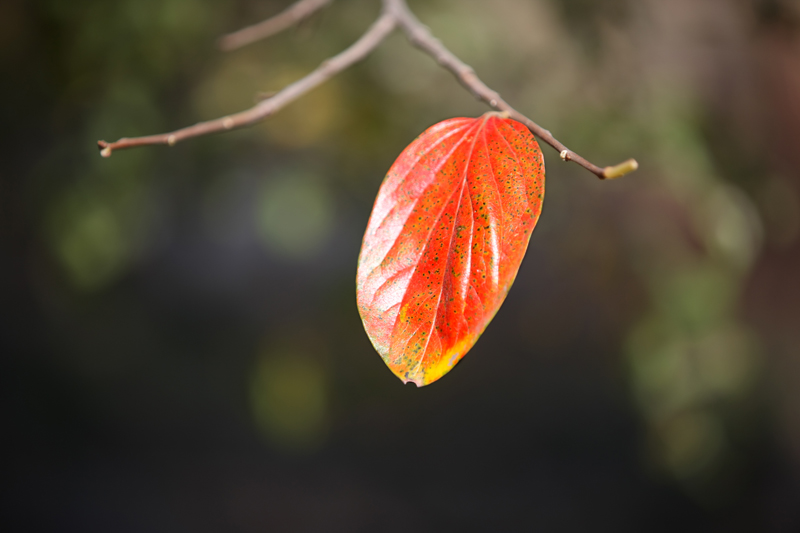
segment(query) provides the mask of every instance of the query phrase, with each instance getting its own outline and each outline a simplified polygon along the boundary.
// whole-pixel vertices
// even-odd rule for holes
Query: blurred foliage
[[[358,38],[380,10],[373,0],[339,0],[298,28],[227,55],[214,49],[218,35],[276,13],[287,1],[99,0],[6,0],[0,4],[0,119],[5,125],[0,182],[0,277],[9,343],[2,375],[11,434],[18,435],[19,510],[54,505],[74,528],[97,531],[97,501],[122,523],[145,530],[293,530],[275,517],[294,516],[297,531],[327,530],[338,519],[347,531],[392,529],[399,507],[422,529],[523,529],[512,517],[543,530],[586,530],[602,522],[614,530],[704,529],[793,531],[798,523],[795,465],[800,464],[798,361],[800,210],[800,76],[800,11],[793,0],[602,0],[409,1],[410,5],[439,38],[512,104],[600,166],[636,156],[642,170],[619,181],[601,182],[545,147],[548,176],[545,210],[509,299],[472,353],[443,381],[420,391],[401,388],[368,344],[354,306],[353,282],[359,243],[381,178],[399,152],[427,126],[453,116],[475,116],[486,109],[432,61],[394,34],[371,57],[250,130],[98,157],[95,141],[164,131],[236,111],[295,80]],[[310,507],[330,522],[313,524]],[[638,447],[643,464],[630,465]]]

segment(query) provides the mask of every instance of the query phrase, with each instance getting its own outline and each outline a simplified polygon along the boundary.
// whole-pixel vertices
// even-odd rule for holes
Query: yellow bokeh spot
[[[287,451],[306,452],[315,450],[323,443],[327,430],[327,392],[325,372],[318,361],[309,356],[287,352],[265,354],[258,362],[251,380],[250,395],[251,405],[257,427],[276,446]]]
[[[300,100],[291,103],[271,117],[264,123],[263,130],[271,142],[289,148],[301,148],[315,143],[331,131],[339,117],[339,111],[342,104],[341,92],[335,79],[326,82],[305,95]],[[282,88],[305,76],[307,72],[295,69],[286,69],[272,80],[272,87]]]

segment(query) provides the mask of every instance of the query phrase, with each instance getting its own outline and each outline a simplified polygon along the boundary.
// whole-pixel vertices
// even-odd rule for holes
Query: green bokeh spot
[[[329,236],[333,220],[333,207],[330,194],[317,178],[302,174],[286,174],[266,182],[261,192],[258,215],[260,233],[269,249],[274,252],[290,259],[300,260],[309,258],[319,251]]]

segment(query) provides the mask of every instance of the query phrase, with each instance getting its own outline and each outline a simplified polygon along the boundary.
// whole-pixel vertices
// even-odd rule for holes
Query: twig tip
[[[103,140],[101,140],[97,143],[100,150],[100,155],[105,158],[111,157],[112,152],[111,144]]]
[[[639,165],[635,159],[630,159],[617,165],[604,168],[603,171],[603,177],[606,179],[613,179],[621,177],[638,169]]]

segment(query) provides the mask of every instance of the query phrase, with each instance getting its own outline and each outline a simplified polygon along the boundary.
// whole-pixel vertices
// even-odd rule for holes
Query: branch
[[[430,32],[409,9],[405,0],[384,0],[385,9],[391,13],[399,26],[413,45],[429,55],[440,65],[453,73],[461,84],[476,97],[495,109],[506,112],[512,118],[526,125],[535,135],[560,152],[563,161],[573,161],[593,173],[601,179],[614,179],[637,169],[639,164],[632,159],[612,167],[601,168],[569,149],[548,131],[515,109],[501,98],[499,94],[485,85],[475,73],[473,69],[462,61],[451,52],[437,39]]]
[[[394,17],[385,11],[362,36],[354,44],[339,54],[326,60],[315,70],[303,78],[289,85],[271,97],[263,100],[251,108],[232,115],[186,127],[169,133],[133,138],[122,138],[115,142],[98,141],[102,157],[109,157],[115,150],[147,145],[165,144],[171,146],[185,139],[249,126],[264,119],[311,90],[365,57],[373,50],[394,30],[396,23]]]
[[[438,41],[409,9],[405,0],[383,0],[383,13],[360,39],[343,52],[323,62],[315,71],[247,110],[228,116],[164,134],[133,138],[122,138],[115,142],[98,141],[102,156],[109,157],[114,150],[146,145],[163,144],[171,145],[188,138],[230,130],[251,125],[264,119],[283,107],[368,55],[398,26],[413,45],[432,57],[444,68],[452,72],[460,83],[477,98],[525,125],[539,138],[560,152],[563,161],[573,161],[602,179],[613,179],[638,169],[638,163],[633,158],[614,166],[601,168],[569,149],[548,131],[515,109],[501,98],[499,94],[483,83],[471,67],[463,62]],[[300,0],[275,17],[227,36],[220,42],[224,49],[232,49],[275,33],[308,16],[332,0]]]
[[[220,48],[225,51],[231,51],[281,32],[305,19],[332,2],[332,0],[299,0],[282,12],[257,24],[249,26],[224,36],[218,42]]]

